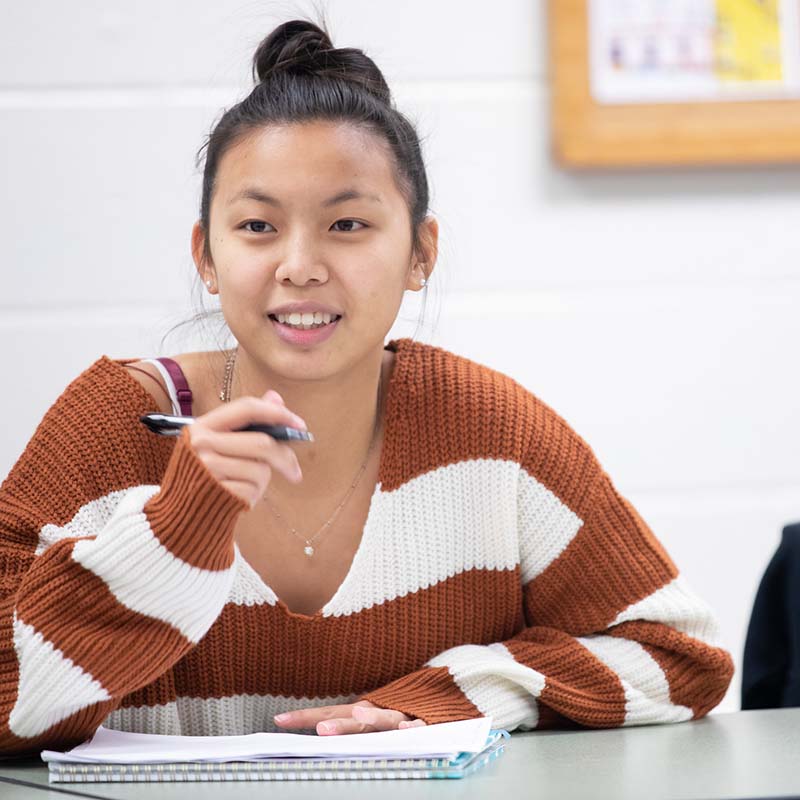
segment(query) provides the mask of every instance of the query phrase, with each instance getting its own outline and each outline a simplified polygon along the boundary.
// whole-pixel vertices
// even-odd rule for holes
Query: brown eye
[[[257,221],[249,221],[243,224],[242,227],[249,232],[257,233],[261,233],[268,232],[264,226],[268,226],[271,228],[268,223],[261,221]],[[259,227],[255,227],[254,229],[248,228],[248,226],[261,226]]]
[[[352,232],[360,229],[356,228],[353,228],[354,225],[359,225],[363,228],[367,227],[365,224],[355,220],[350,219],[340,220],[334,223],[333,227],[342,225],[346,227],[340,228],[337,230],[340,232]]]

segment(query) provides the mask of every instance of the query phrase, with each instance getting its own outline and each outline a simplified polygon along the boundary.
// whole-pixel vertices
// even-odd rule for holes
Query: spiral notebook
[[[469,775],[502,754],[509,735],[506,731],[492,729],[489,717],[471,720],[375,733],[325,737],[282,733],[259,733],[242,736],[218,737],[185,737],[129,733],[100,728],[92,740],[66,752],[44,751],[41,756],[48,764],[50,782],[148,782],[440,778],[460,778]]]

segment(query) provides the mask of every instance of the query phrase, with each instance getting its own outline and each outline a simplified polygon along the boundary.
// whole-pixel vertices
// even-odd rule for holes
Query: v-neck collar
[[[313,623],[331,615],[348,592],[359,562],[365,557],[369,537],[379,534],[380,524],[375,520],[377,499],[388,475],[392,474],[397,458],[396,449],[398,438],[395,434],[395,427],[399,424],[406,405],[402,390],[407,382],[406,350],[415,346],[414,340],[406,338],[389,341],[383,348],[396,353],[389,381],[387,393],[382,447],[380,452],[377,482],[371,498],[361,539],[344,579],[330,599],[317,611],[311,615],[291,611],[246,559],[242,555],[237,545],[234,544],[237,576],[233,591],[237,589],[236,584],[241,580],[249,585],[248,596],[257,595],[259,599],[277,607],[289,617],[297,621]],[[137,387],[152,397],[127,371],[122,370]],[[110,360],[121,367],[137,359]]]
[[[396,458],[394,447],[398,437],[393,434],[404,405],[401,388],[405,383],[405,350],[414,341],[404,338],[397,340],[391,340],[384,348],[396,353],[388,385],[382,446],[380,452],[377,482],[371,497],[361,539],[344,578],[330,599],[312,615],[292,611],[237,550],[238,567],[248,574],[249,580],[264,589],[264,599],[281,610],[287,617],[302,623],[315,623],[335,614],[335,609],[340,605],[350,589],[359,565],[369,550],[369,539],[380,533],[380,523],[376,518],[378,501],[387,475],[391,474]]]

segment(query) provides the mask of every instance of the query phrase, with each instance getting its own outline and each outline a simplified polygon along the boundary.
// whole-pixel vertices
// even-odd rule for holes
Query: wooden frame
[[[672,103],[657,104],[601,105],[595,102],[590,93],[588,21],[587,0],[549,0],[549,28],[552,101],[552,140],[555,157],[564,166],[586,168],[682,165],[759,164],[800,161],[800,100]]]

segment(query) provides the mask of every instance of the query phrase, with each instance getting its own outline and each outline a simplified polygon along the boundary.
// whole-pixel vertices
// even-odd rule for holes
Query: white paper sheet
[[[45,751],[41,754],[44,761],[95,763],[135,764],[144,763],[253,761],[276,757],[329,758],[454,758],[462,752],[474,753],[484,749],[491,726],[491,718],[482,718],[382,732],[331,736],[322,736],[282,733],[259,733],[239,736],[212,737],[167,736],[124,732],[99,728],[92,740],[65,752]]]

